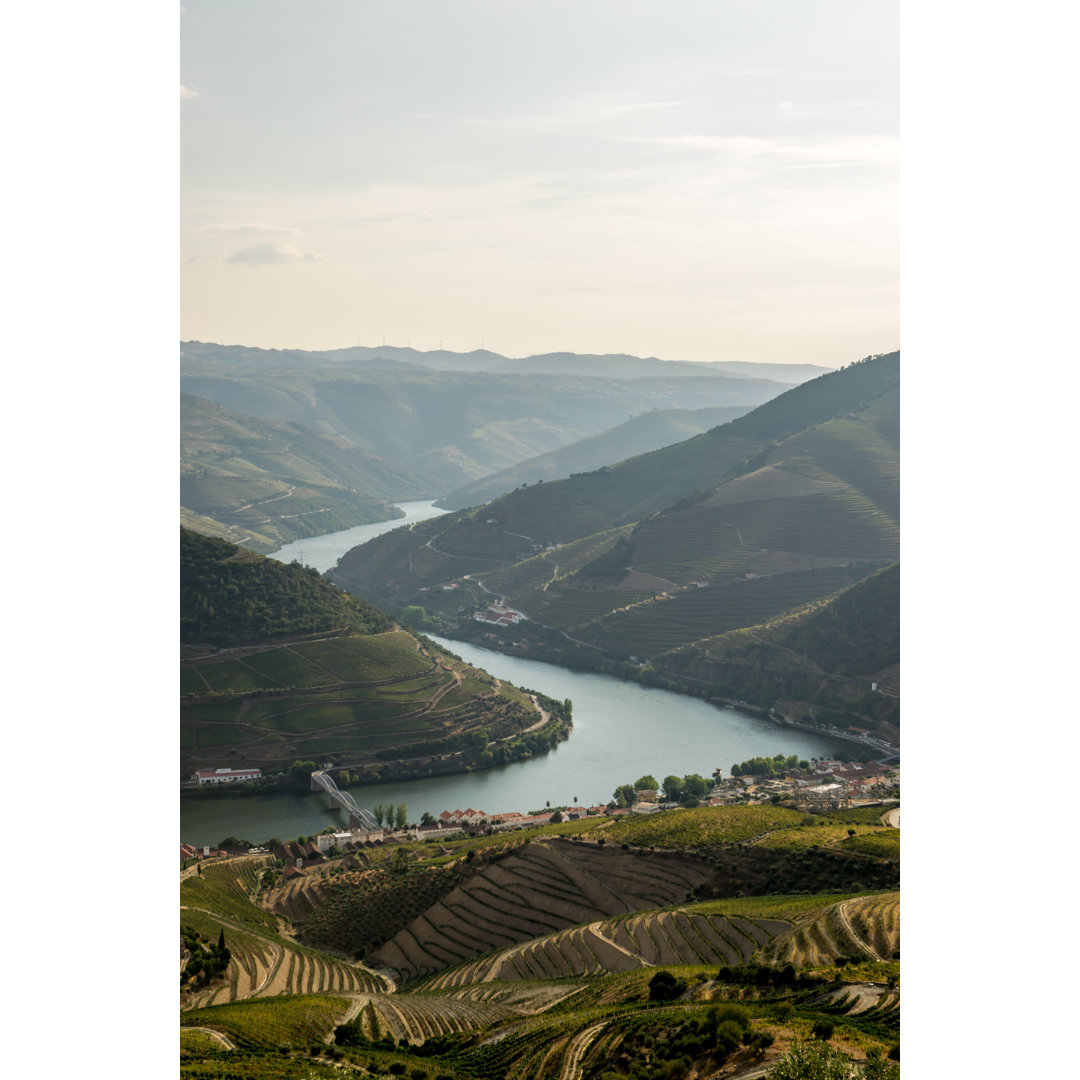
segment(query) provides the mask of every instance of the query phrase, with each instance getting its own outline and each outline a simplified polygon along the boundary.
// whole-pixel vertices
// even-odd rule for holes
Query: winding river
[[[576,802],[590,805],[611,799],[615,787],[649,772],[661,781],[667,774],[710,773],[719,766],[727,773],[733,763],[758,755],[831,756],[845,744],[819,735],[786,728],[764,718],[659,689],[649,688],[601,674],[577,672],[550,664],[505,655],[461,642],[435,637],[445,648],[503,680],[573,702],[574,728],[569,740],[545,756],[479,772],[389,784],[355,786],[350,791],[360,806],[406,802],[410,820],[419,820],[424,810],[436,816],[444,810],[473,808],[488,813],[532,810]],[[328,810],[324,796],[308,795],[181,800],[181,839],[189,844],[213,844],[230,835],[258,842],[275,836],[286,840],[344,822],[338,812]],[[407,517],[296,542],[273,554],[283,561],[297,559],[322,571],[334,566],[344,551],[390,529],[442,513],[429,502],[401,504]]]

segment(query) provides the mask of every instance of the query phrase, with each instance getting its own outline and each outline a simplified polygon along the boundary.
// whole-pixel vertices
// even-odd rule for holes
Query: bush
[[[685,989],[685,985],[669,972],[660,971],[650,980],[649,987],[650,1000],[658,1001],[673,1000],[679,997]]]

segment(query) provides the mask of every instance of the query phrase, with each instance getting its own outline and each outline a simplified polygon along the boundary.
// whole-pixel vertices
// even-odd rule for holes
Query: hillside
[[[718,695],[775,710],[799,722],[813,726],[863,726],[899,745],[900,619],[900,568],[897,564],[873,574],[853,586],[770,621],[701,640],[656,658],[656,678],[672,677],[710,686]]]
[[[894,354],[869,359],[803,384],[740,418],[680,443],[569,479],[518,489],[484,506],[393,531],[343,556],[332,580],[440,632],[572,666],[602,670],[695,693],[726,697],[720,684],[666,659],[677,650],[718,635],[759,626],[846,589],[899,558],[899,356]],[[471,618],[497,595],[529,620],[501,635]],[[782,696],[780,685],[757,693],[767,707]],[[451,594],[438,587],[451,580],[459,585]]]
[[[895,886],[829,887],[846,875],[896,879],[896,859],[857,854],[853,845],[864,833],[894,833],[860,810],[808,816],[780,808],[730,807],[652,815],[648,847],[618,842],[619,823],[600,817],[513,834],[360,846],[294,871],[267,853],[241,856],[186,869],[181,889],[181,1077],[329,1077],[334,1064],[360,1076],[397,1075],[454,1080],[557,1080],[570,1076],[740,1076],[774,1063],[826,1024],[831,1052],[857,1064],[875,1057],[878,1080],[895,1080],[899,1040],[899,908]],[[331,924],[349,932],[357,921],[342,904],[354,889],[372,918],[366,931],[393,937],[378,959],[399,961],[392,969],[354,959],[351,950],[303,944],[320,913],[336,913]],[[804,873],[770,878],[780,888],[757,895],[698,900],[687,893],[713,892],[728,863],[771,841],[771,852]],[[433,874],[442,882],[431,906],[402,930],[396,897],[426,891]],[[689,817],[699,823],[700,845],[694,853],[679,850]],[[850,826],[828,828],[833,816]]]
[[[264,557],[223,541],[180,529],[180,642],[222,646],[260,643],[293,635],[346,630],[363,634],[383,633],[395,627],[393,619],[368,603],[345,593],[323,579],[317,571]]]
[[[577,472],[594,470],[610,463],[676,443],[743,415],[749,411],[749,405],[692,410],[653,410],[599,434],[520,463],[455,490],[438,501],[438,505],[452,509],[461,509],[490,501],[516,488],[541,481],[547,482],[568,477]]]
[[[752,407],[779,395],[789,384],[742,375],[704,374],[697,370],[678,375],[632,378],[585,374],[544,374],[435,370],[382,361],[344,362],[316,353],[184,345],[181,366],[181,390],[247,416],[295,424],[407,467],[430,483],[432,491],[445,492],[500,470],[606,430],[653,409],[696,409],[706,407]]]
[[[266,553],[292,540],[401,516],[393,501],[425,497],[436,493],[429,480],[405,466],[382,459],[343,438],[320,434],[297,423],[246,416],[194,395],[182,394],[180,487],[183,524]]]
[[[287,565],[221,541],[181,530],[181,775],[227,762],[232,767],[257,767],[270,774],[284,771],[296,760],[331,759],[353,770],[358,778],[405,777],[418,772],[454,772],[499,760],[519,760],[551,749],[569,733],[569,709],[540,697],[549,718],[539,711],[538,698],[498,681],[401,629],[387,614],[331,585],[311,569]]]

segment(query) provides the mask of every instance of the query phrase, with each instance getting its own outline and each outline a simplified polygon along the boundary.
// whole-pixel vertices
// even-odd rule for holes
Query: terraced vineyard
[[[411,979],[496,949],[607,916],[681,901],[710,875],[707,863],[671,855],[650,858],[614,849],[553,841],[526,844],[455,888],[374,953],[375,960]],[[538,958],[542,977],[554,977]],[[484,919],[474,917],[482,909]]]
[[[222,752],[237,748],[235,765],[256,765],[269,771],[280,770],[292,760],[328,752],[349,752],[351,763],[360,766],[396,749],[405,757],[460,751],[468,733],[482,726],[489,731],[501,726],[498,738],[522,730],[535,721],[537,715],[531,702],[513,688],[497,688],[491,677],[449,657],[432,645],[422,645],[410,633],[398,630],[376,635],[334,637],[190,656],[181,665],[182,686],[192,694],[181,701],[181,744],[185,769],[219,761]]]
[[[651,966],[736,964],[749,960],[758,948],[791,929],[791,923],[782,920],[699,914],[693,908],[642,914],[599,921],[542,937],[433,977],[420,984],[422,989],[438,990],[494,981],[547,980],[629,971]]]
[[[777,963],[791,963],[798,967],[816,967],[832,963],[838,957],[868,958],[877,961],[887,960],[899,954],[899,894],[894,892],[839,901],[824,908],[769,945],[763,952],[764,958]]]
[[[313,1040],[322,1040],[330,1029],[344,1017],[351,1003],[346,998],[305,994],[301,996],[289,996],[266,1001],[236,1003],[194,1009],[181,1015],[181,1026],[210,1027],[223,1032],[240,1048],[275,1049],[282,1043],[307,1043]]]
[[[223,932],[232,957],[225,978],[206,987],[187,990],[183,997],[183,1008],[187,1010],[285,994],[370,993],[386,989],[388,980],[370,969],[306,948],[279,933],[277,917],[252,903],[251,897],[258,889],[260,872],[272,861],[266,856],[247,856],[206,865],[201,875],[187,877],[181,884],[181,923],[198,931],[207,940],[214,940]]]
[[[723,1061],[748,1067],[762,1059],[746,1044],[729,1043],[720,1058],[709,1058],[710,1009],[737,1001],[743,1030],[798,1039],[819,1021],[835,1026],[834,1044],[856,1056],[872,1045],[883,1051],[895,1042],[899,1016],[898,893],[744,897],[686,904],[685,897],[719,864],[668,850],[627,851],[611,841],[616,828],[648,837],[656,848],[670,843],[733,854],[748,840],[782,836],[787,851],[809,850],[792,837],[822,835],[830,826],[798,825],[805,815],[765,806],[689,809],[605,826],[605,846],[556,838],[463,837],[437,847],[461,860],[443,868],[429,845],[416,845],[403,878],[381,866],[360,872],[358,881],[372,881],[357,917],[377,911],[378,889],[403,884],[415,873],[465,875],[399,933],[380,954],[398,949],[398,970],[412,980],[408,992],[397,990],[381,973],[298,944],[275,929],[280,916],[308,917],[325,907],[347,872],[332,863],[301,892],[291,883],[270,893],[276,915],[253,904],[268,857],[251,855],[208,865],[182,882],[181,921],[209,942],[223,932],[232,958],[223,976],[185,991],[181,1010],[183,1075],[218,1080],[243,1076],[288,1078],[318,1075],[318,1062],[333,1061],[365,1074],[397,1074],[456,1080],[552,1080],[604,1074],[627,1047],[633,1056],[653,1046],[654,1061],[663,1061],[663,1046],[689,1047],[699,1075]],[[876,830],[869,812],[852,811],[831,830]],[[676,984],[676,1000],[651,1000],[654,978],[662,971]],[[204,1032],[217,1032],[234,1050]],[[856,981],[836,982],[849,970]],[[273,1054],[278,1072],[267,1072]]]

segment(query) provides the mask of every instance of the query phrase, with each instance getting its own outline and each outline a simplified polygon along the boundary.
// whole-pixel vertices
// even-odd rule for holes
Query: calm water
[[[649,772],[662,781],[667,774],[710,773],[718,766],[729,772],[731,764],[758,755],[828,756],[844,747],[844,743],[778,726],[768,720],[677,694],[621,681],[605,675],[574,672],[557,666],[505,655],[456,641],[436,638],[445,648],[502,679],[573,703],[574,728],[570,739],[545,756],[481,772],[392,784],[355,786],[350,791],[360,806],[406,802],[411,820],[418,820],[425,810],[437,816],[442,810],[474,808],[485,812],[526,811],[559,804],[607,802],[616,787]],[[192,844],[216,843],[230,834],[256,842],[275,836],[284,839],[320,831],[328,825],[345,823],[339,812],[329,810],[322,796],[310,795],[181,802],[181,839]]]
[[[350,549],[376,537],[387,531],[448,512],[435,506],[431,500],[400,503],[398,507],[405,512],[405,517],[357,526],[347,530],[297,541],[286,545],[269,556],[275,559],[287,563],[294,560],[323,572],[336,565],[341,556]]]

